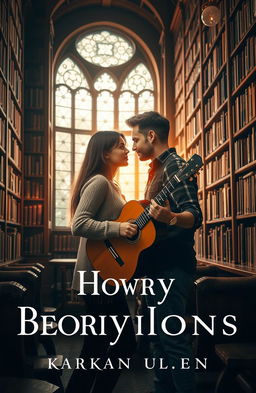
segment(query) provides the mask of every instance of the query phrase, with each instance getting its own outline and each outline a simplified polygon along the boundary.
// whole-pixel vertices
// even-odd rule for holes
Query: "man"
[[[195,393],[195,387],[191,344],[186,334],[169,336],[162,331],[161,322],[167,315],[177,315],[184,318],[187,298],[193,285],[196,262],[194,247],[194,232],[201,225],[202,215],[198,200],[196,179],[179,183],[168,198],[164,207],[157,204],[153,199],[166,183],[184,165],[184,161],[176,152],[175,148],[168,148],[169,121],[158,113],[151,111],[129,118],[126,123],[132,128],[133,149],[141,161],[151,160],[148,181],[145,193],[145,198],[151,201],[150,208],[150,215],[157,223],[157,239],[155,243],[141,254],[140,263],[140,274],[150,276],[154,281],[155,296],[147,296],[148,306],[156,307],[155,312],[156,336],[153,336],[154,357],[165,359],[169,366],[168,370],[155,369],[155,393]],[[163,294],[157,278],[164,278],[168,284],[171,277],[175,279],[165,301],[161,305],[157,304]],[[169,318],[167,324],[167,330],[172,333],[179,332],[181,327],[178,318]],[[190,358],[190,369],[182,369],[182,358]]]

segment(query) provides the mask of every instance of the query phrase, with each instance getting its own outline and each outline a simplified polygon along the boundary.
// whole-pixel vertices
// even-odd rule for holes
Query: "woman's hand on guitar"
[[[130,238],[134,237],[137,233],[138,229],[137,225],[130,222],[124,222],[120,223],[120,235],[121,237]]]

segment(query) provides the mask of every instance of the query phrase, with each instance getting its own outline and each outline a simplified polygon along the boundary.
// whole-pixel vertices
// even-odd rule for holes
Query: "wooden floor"
[[[113,393],[149,393],[153,391],[153,370],[146,369],[144,363],[144,354],[138,351],[131,360],[131,366],[129,370],[124,369],[114,390]],[[83,341],[83,337],[78,335],[70,336],[68,337],[60,334],[54,337],[57,351],[58,354],[63,354],[66,358],[70,359],[70,363],[72,363],[72,359],[79,357],[80,351]],[[204,371],[196,375],[197,383],[197,393],[214,393],[214,388],[217,377],[217,373],[211,373]],[[61,314],[65,315],[69,314],[78,315],[82,313],[82,311],[72,305],[72,306],[65,307]],[[73,370],[64,369],[63,371],[62,380],[64,387],[66,387]],[[130,307],[132,310],[132,302],[130,302]],[[145,355],[145,357],[149,357],[149,355]],[[170,391],[165,393],[171,393]]]

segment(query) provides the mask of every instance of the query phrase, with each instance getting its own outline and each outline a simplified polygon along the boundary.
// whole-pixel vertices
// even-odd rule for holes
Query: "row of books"
[[[251,121],[256,117],[256,82],[252,82],[243,92],[236,97],[232,106],[232,110],[233,128],[235,132],[247,125]]]
[[[204,68],[203,75],[204,79],[203,88],[205,92],[207,89],[211,84],[222,66],[226,61],[226,46],[225,33],[223,32],[220,39],[219,40],[207,62]]]
[[[9,31],[9,41],[11,45],[17,60],[19,65],[21,66],[22,62],[22,49],[21,40],[17,32],[17,30],[15,24],[14,19],[10,14],[9,19],[9,24],[8,22]]]
[[[26,116],[25,123],[25,127],[26,129],[39,130],[43,130],[44,126],[44,119],[42,114],[38,113],[30,113],[29,116]]]
[[[3,183],[4,183],[5,175],[5,159],[3,155],[2,155],[0,151],[0,182]]]
[[[198,56],[200,51],[200,47],[199,34],[197,34],[195,41],[193,44],[185,61],[185,78],[189,78],[188,77],[191,71],[194,66],[195,61]]]
[[[200,138],[199,141],[198,141],[194,144],[188,149],[188,157],[192,157],[192,155],[197,154],[201,156],[203,155],[202,146],[202,141]]]
[[[21,176],[15,173],[15,169],[10,166],[8,168],[8,188],[13,192],[19,196],[21,196]]]
[[[24,162],[25,174],[28,176],[34,176],[34,175],[38,176],[42,176],[43,174],[43,156],[26,155],[24,158]]]
[[[210,28],[206,27],[204,29],[202,33],[202,44],[203,58],[205,58],[209,52],[215,42],[216,38],[219,33],[219,32],[223,25],[224,21],[224,17],[225,13],[224,8],[224,2],[225,1],[221,0],[218,5],[218,6],[220,10],[220,22],[215,26]]]
[[[187,119],[189,118],[193,111],[196,107],[200,100],[200,93],[201,85],[200,78],[197,83],[194,86],[190,93],[188,98],[186,102],[186,113]]]
[[[184,108],[183,106],[179,113],[175,116],[175,133],[177,136],[183,127],[184,121]]]
[[[43,204],[39,203],[41,204],[33,204],[25,205],[24,208],[24,225],[28,226],[37,225],[42,225],[43,223]]]
[[[21,23],[20,18],[21,20],[20,11],[21,4],[20,0],[11,0],[9,1],[11,9],[14,19],[17,30],[20,37],[22,36],[22,30]]]
[[[195,5],[194,2],[187,2],[186,4],[185,13],[184,11],[185,25],[185,30],[189,29],[188,28],[188,24],[189,24],[193,13],[195,9]]]
[[[75,237],[71,235],[67,234],[54,234],[53,237],[53,248],[54,252],[66,251],[69,252],[77,252],[77,251],[79,244],[79,237]]]
[[[44,89],[35,87],[33,88],[29,88],[25,89],[25,106],[28,108],[37,108],[39,109],[43,107],[43,101],[44,97],[43,90]]]
[[[220,77],[220,78],[217,83],[213,90],[213,92],[207,98],[205,102],[204,108],[205,122],[206,122],[215,114],[218,109],[226,99],[227,97],[227,85],[226,72],[223,72]]]
[[[5,253],[5,233],[0,226],[0,262],[3,262],[5,258],[4,251]]]
[[[43,151],[43,145],[44,139],[43,135],[28,135],[27,137],[26,135],[26,140],[25,144],[26,150],[27,152],[42,153]]]
[[[8,229],[7,236],[7,243],[6,256],[6,260],[11,261],[9,260],[14,260],[20,257],[21,255],[21,234],[16,228],[12,229],[13,230]]]
[[[0,61],[0,68],[2,71],[4,75],[6,75],[7,63],[7,48],[5,44],[4,40],[0,32],[0,54],[1,52]],[[0,16],[1,18],[1,13]]]
[[[183,27],[181,24],[175,33],[174,38],[175,45],[174,46],[174,62],[175,62],[180,52],[182,46],[183,36]]]
[[[3,219],[5,215],[5,190],[0,187],[0,219]]]
[[[185,39],[185,53],[186,53],[193,40],[195,30],[198,28],[198,9],[196,6],[195,14],[194,14],[189,28],[186,32]],[[188,10],[188,7],[186,7],[186,14],[188,11],[188,16],[192,10],[192,14],[195,8],[195,7],[194,3],[192,6],[192,9]],[[186,25],[186,22],[185,23]]]
[[[255,22],[254,5],[252,0],[244,0],[235,12],[233,17],[230,23],[230,43],[231,51],[235,49],[235,48],[246,33],[253,24]]]
[[[212,228],[209,228],[207,238],[207,258],[213,261],[218,262],[231,263],[233,262],[232,247],[232,232],[231,228],[223,224],[223,225],[216,226]]]
[[[21,80],[20,74],[13,59],[10,59],[9,64],[9,81],[15,96],[19,102],[21,101],[22,89],[22,78]]]
[[[177,62],[175,64],[175,76],[174,74],[175,81],[179,76],[180,74],[182,69],[181,67],[183,64],[183,58],[184,57],[180,56],[177,58]]]
[[[246,165],[255,160],[256,160],[256,126],[255,126],[250,129],[246,135],[234,141],[234,148],[235,168],[236,170]]]
[[[222,112],[219,117],[205,133],[205,154],[207,155],[214,151],[215,150],[228,139],[228,121],[227,112]]]
[[[7,99],[6,101],[6,93],[7,89],[6,84],[1,75],[0,73],[0,108],[1,106],[3,110],[6,114]]]
[[[0,29],[2,32],[5,38],[6,41],[7,39],[7,10],[6,5],[4,1],[1,1],[0,4]]]
[[[44,197],[44,184],[38,181],[25,180],[24,191],[24,195],[25,199],[43,199]]]
[[[7,221],[14,222],[12,223],[20,224],[21,222],[21,204],[19,200],[18,200],[13,196],[9,194],[7,196]]]
[[[240,83],[256,65],[256,37],[252,36],[254,37],[249,37],[246,41],[245,45],[232,60],[231,71],[232,69],[231,76],[231,85],[233,90],[237,88]]]
[[[39,255],[43,253],[43,245],[44,247],[43,241],[44,239],[43,234],[42,232],[38,232],[40,233],[26,234],[24,237],[24,254],[27,255]]]
[[[177,112],[179,112],[182,105],[183,105],[184,101],[183,95],[183,91],[181,91],[179,95],[180,96],[177,96],[175,103],[176,109],[177,107]]]
[[[204,238],[204,234],[203,229],[201,226],[195,233],[194,237],[195,241],[195,245],[194,248],[196,252],[197,257],[199,257],[203,258],[205,254]]]
[[[20,146],[17,140],[16,136],[14,136],[11,130],[9,130],[8,137],[8,151],[9,157],[11,157],[15,162],[15,164],[19,167],[17,168],[21,168],[22,160],[22,154]]]
[[[199,61],[196,61],[194,66],[193,69],[193,71],[191,72],[189,77],[185,83],[186,92],[186,96],[187,95],[195,82],[200,72],[200,65]]]
[[[185,134],[183,130],[179,135],[178,138],[179,153],[180,155],[184,154],[185,148]]]
[[[231,191],[230,184],[226,183],[224,186],[214,190],[209,191],[207,194],[206,200],[207,216],[207,220],[213,220],[218,219],[224,217],[230,217],[231,215]]]
[[[245,175],[241,177],[239,177],[236,184],[237,196],[237,215],[244,215],[252,213],[256,213],[256,200],[254,196],[256,195],[256,175],[254,172],[250,172]]]
[[[9,102],[9,106],[8,104],[9,110],[9,118],[12,125],[16,132],[20,137],[21,133],[21,113],[19,107],[18,109],[15,102],[10,95]]]
[[[230,173],[230,167],[229,152],[228,150],[224,152],[219,156],[216,156],[210,161],[206,164],[206,184],[209,185],[214,182],[224,177]]]
[[[176,101],[176,99],[180,94],[182,89],[183,83],[183,76],[181,71],[178,75],[178,76],[174,83],[175,99]]]
[[[240,223],[238,226],[238,261],[241,265],[245,265],[248,267],[256,267],[256,241],[255,243],[256,235],[256,224],[250,225],[245,225],[244,223]]]
[[[0,115],[0,146],[4,148],[2,149],[5,149],[6,143],[5,137],[6,133],[5,130],[6,124],[6,120],[2,117]]]
[[[187,138],[188,142],[191,142],[198,134],[201,130],[201,109],[199,108],[187,124],[186,128],[187,132]]]

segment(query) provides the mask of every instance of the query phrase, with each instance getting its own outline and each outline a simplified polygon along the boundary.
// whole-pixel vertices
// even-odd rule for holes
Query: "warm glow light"
[[[218,24],[220,20],[220,10],[216,4],[210,2],[209,3],[205,3],[202,8],[201,18],[204,25],[209,26],[207,27],[212,27]]]

